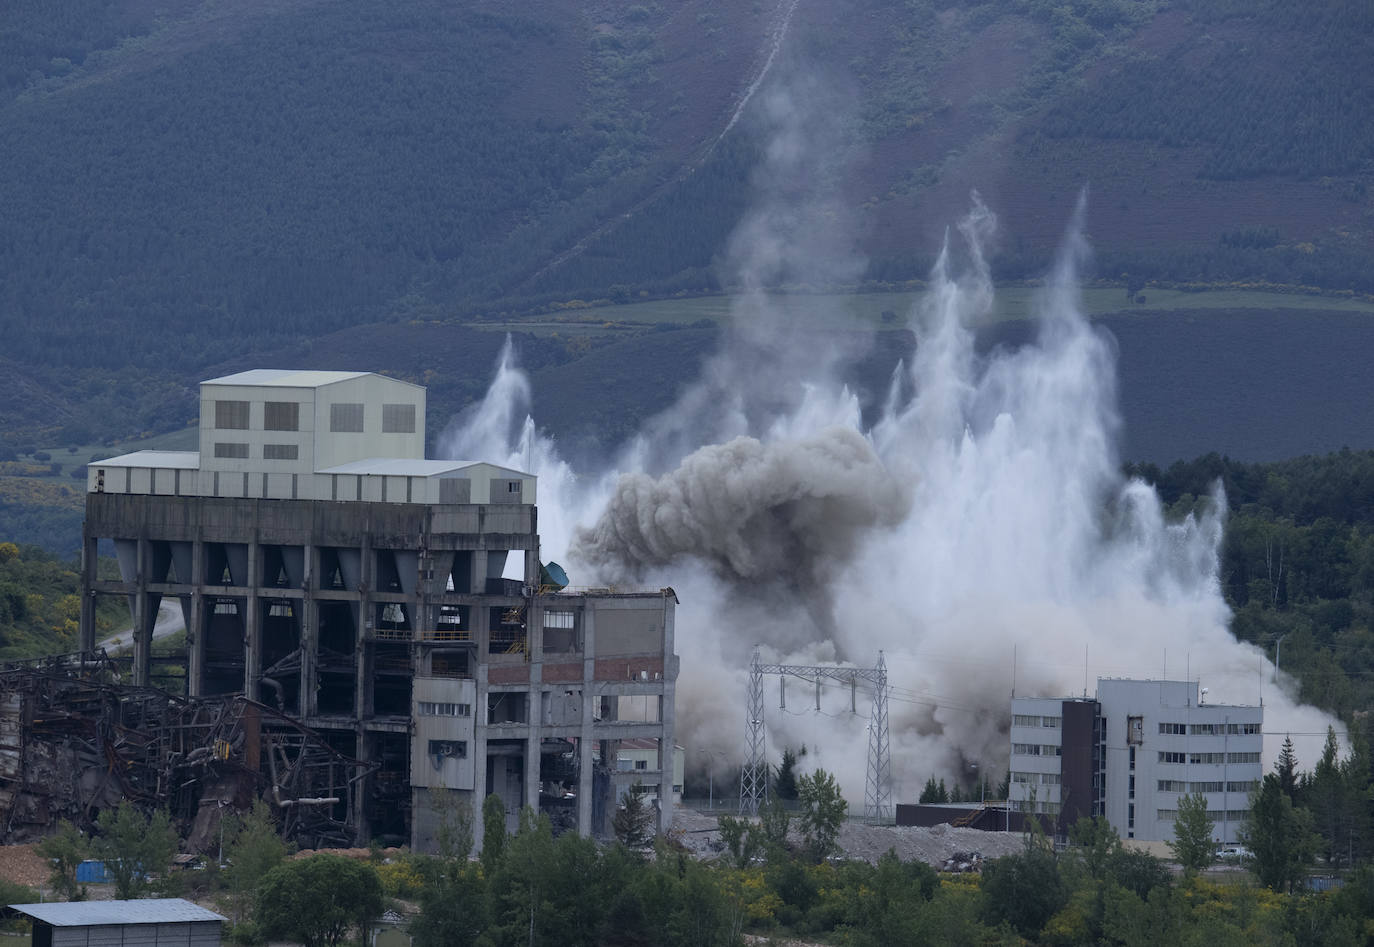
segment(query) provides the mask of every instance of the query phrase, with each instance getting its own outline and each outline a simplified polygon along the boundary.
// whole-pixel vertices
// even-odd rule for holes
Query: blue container
[[[113,877],[103,862],[95,860],[86,860],[79,864],[76,871],[76,881],[80,883],[113,883]]]

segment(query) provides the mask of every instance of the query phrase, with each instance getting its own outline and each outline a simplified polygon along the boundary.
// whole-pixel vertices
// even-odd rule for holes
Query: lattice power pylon
[[[765,756],[762,674],[759,652],[756,648],[752,656],[748,689],[748,703],[746,723],[747,760],[741,774],[740,814],[757,815],[761,801],[766,801],[768,792],[768,767]]]
[[[880,651],[877,668],[873,706],[869,729],[869,745],[865,800],[865,817],[884,822],[891,814],[890,746],[889,741],[887,695],[887,674],[884,656]]]
[[[851,689],[851,710],[856,712],[854,697],[858,680],[874,684],[869,726],[869,744],[865,804],[865,818],[884,820],[891,815],[890,754],[888,727],[887,673],[884,659],[880,651],[877,667],[870,669],[841,667],[762,664],[756,648],[750,666],[746,727],[747,759],[741,775],[740,814],[756,815],[768,792],[768,765],[766,761],[763,695],[763,674],[792,676],[813,681],[816,685],[818,706],[820,681],[827,679],[849,684]]]

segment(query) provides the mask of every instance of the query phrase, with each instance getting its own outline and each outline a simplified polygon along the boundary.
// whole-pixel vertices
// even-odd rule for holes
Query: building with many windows
[[[1218,843],[1235,842],[1248,814],[1249,796],[1262,779],[1263,707],[1205,703],[1197,682],[1099,679],[1095,698],[1012,698],[1010,800],[1014,810],[1038,813],[1061,835],[1082,815],[1105,815],[1123,839],[1171,841],[1180,796],[1200,792],[1207,800]]]
[[[134,616],[132,683],[151,683],[153,633],[163,601],[177,603],[187,631],[183,649],[170,664],[185,668],[185,697],[243,696],[294,719],[342,755],[370,766],[365,778],[333,797],[309,800],[361,844],[378,837],[427,849],[451,804],[469,805],[479,834],[481,801],[492,792],[505,800],[512,828],[525,804],[549,812],[560,827],[606,832],[616,798],[637,780],[669,802],[660,808],[660,829],[672,820],[674,697],[674,592],[574,591],[540,560],[535,476],[479,461],[425,459],[425,389],[374,373],[254,369],[201,384],[199,451],[140,451],[89,465],[83,552],[82,647],[96,648],[95,597],[126,596]],[[271,797],[282,754],[249,741],[256,791]],[[637,741],[645,766],[627,773],[616,766],[621,741]],[[102,543],[118,558],[118,579],[96,573]]]

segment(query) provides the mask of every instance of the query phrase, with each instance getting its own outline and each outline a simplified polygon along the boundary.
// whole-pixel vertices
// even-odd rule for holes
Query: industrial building
[[[1124,840],[1172,841],[1179,797],[1192,793],[1204,794],[1218,843],[1235,843],[1248,816],[1250,795],[1262,779],[1263,707],[1207,703],[1197,681],[1098,679],[1096,697],[1011,699],[1010,803],[1013,811],[1038,814],[1060,835],[1084,815],[1105,816]]]
[[[128,900],[32,903],[8,905],[10,909],[30,919],[33,925],[32,940],[33,947],[86,947],[90,945],[120,945],[124,947],[219,947],[225,918],[184,899],[142,899]]]
[[[175,599],[185,620],[185,697],[200,700],[236,697],[297,722],[341,756],[369,766],[344,792],[299,802],[321,807],[361,843],[377,837],[432,848],[441,817],[454,805],[469,806],[480,841],[482,799],[493,792],[505,800],[512,829],[523,805],[550,812],[557,827],[604,834],[617,796],[636,780],[659,797],[659,829],[672,820],[675,595],[673,591],[569,590],[559,569],[540,562],[535,476],[480,461],[425,460],[425,390],[372,372],[253,370],[201,383],[199,452],[140,451],[89,465],[83,545],[82,650],[96,649],[95,597],[127,596],[134,619],[132,682],[151,682],[153,631],[162,601]],[[256,747],[247,767],[257,773],[260,794],[281,804],[271,746]],[[619,743],[651,740],[654,760],[641,769],[618,770]],[[107,541],[119,563],[119,578],[97,575],[97,557]]]

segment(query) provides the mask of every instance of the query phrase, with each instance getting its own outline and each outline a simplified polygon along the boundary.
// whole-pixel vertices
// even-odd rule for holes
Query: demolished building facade
[[[558,827],[605,835],[615,802],[633,780],[658,797],[660,830],[671,824],[676,598],[671,589],[642,592],[562,588],[540,562],[534,475],[481,462],[424,459],[425,389],[372,373],[256,370],[202,383],[199,452],[142,451],[90,464],[83,541],[82,652],[98,654],[94,602],[102,594],[127,597],[134,622],[131,686],[144,689],[153,680],[153,641],[162,605],[175,601],[186,628],[184,647],[172,658],[185,667],[185,689],[174,704],[236,719],[282,721],[337,764],[332,785],[284,785],[272,751],[243,752],[250,739],[198,745],[221,748],[239,800],[246,785],[280,809],[309,805],[330,836],[360,844],[378,838],[430,850],[446,812],[466,806],[480,843],[482,801],[492,792],[503,799],[512,829],[523,805],[549,813]],[[618,742],[652,740],[659,748],[656,768],[616,772]],[[97,557],[108,549],[119,560],[119,578],[98,576]],[[15,777],[0,771],[0,806]],[[229,795],[222,784],[205,798]],[[183,817],[201,806],[182,803]]]

